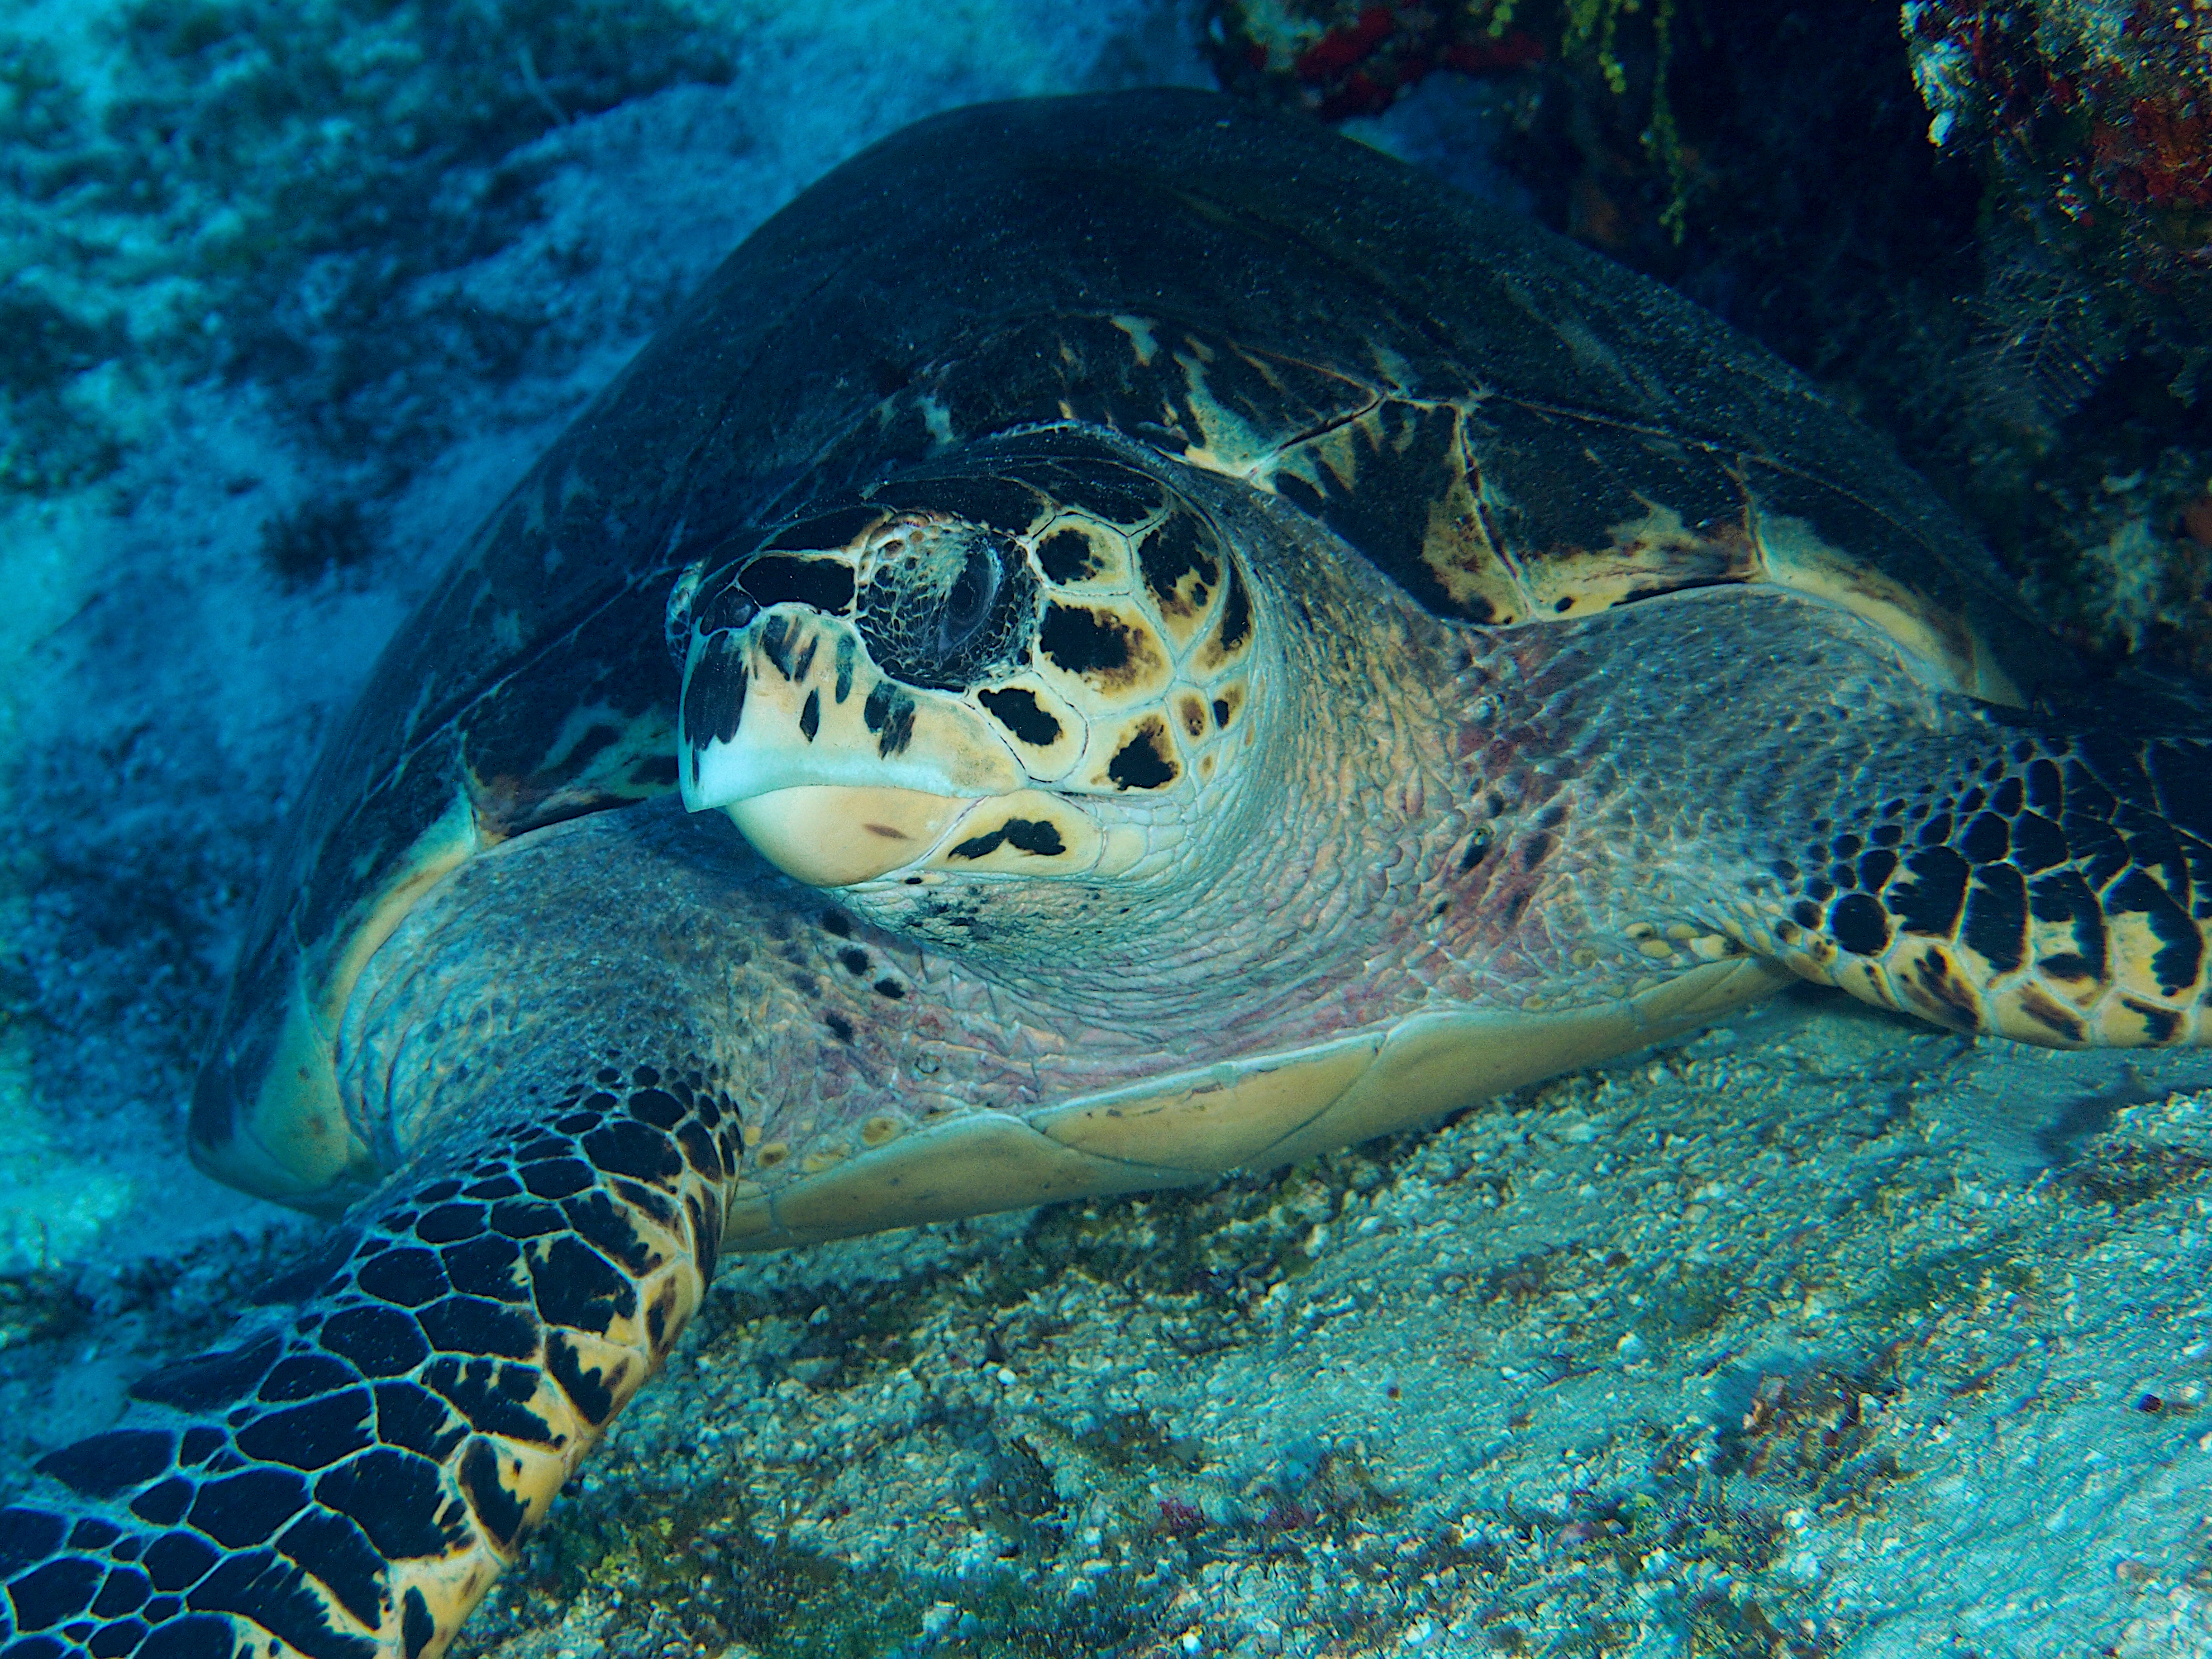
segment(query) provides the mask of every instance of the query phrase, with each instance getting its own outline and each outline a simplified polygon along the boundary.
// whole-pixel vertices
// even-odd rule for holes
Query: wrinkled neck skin
[[[1832,802],[1858,771],[1908,769],[1944,729],[1977,720],[1964,702],[1930,692],[1887,640],[1844,611],[1766,589],[1686,592],[1559,625],[1493,631],[1437,622],[1353,563],[1349,574],[1304,581],[1303,608],[1267,583],[1272,653],[1255,746],[1234,787],[1215,792],[1166,872],[1134,882],[974,881],[955,906],[888,884],[864,891],[807,890],[769,870],[716,813],[687,821],[671,801],[536,831],[461,868],[421,905],[366,972],[343,1023],[339,1066],[361,1128],[389,1166],[484,1087],[492,1066],[530,1069],[556,1090],[607,1053],[685,1048],[760,1106],[767,1133],[884,1110],[1018,1109],[1237,1056],[1280,1053],[1438,1010],[1565,1010],[1613,1002],[1745,947],[1741,903],[1804,796]]]
[[[955,974],[988,983],[1047,1027],[1103,1032],[1118,1050],[1204,1056],[1295,1047],[1419,996],[1411,981],[1384,987],[1453,929],[1437,912],[1458,882],[1450,864],[1472,828],[1456,740],[1468,700],[1455,680],[1468,642],[1319,539],[1301,518],[1249,498],[1212,503],[1237,540],[1251,580],[1259,650],[1244,751],[1203,790],[1159,807],[1133,795],[1111,805],[1152,816],[1152,842],[1167,852],[1121,878],[1055,880],[974,877],[924,888],[892,876],[842,891],[842,902],[870,923],[942,952]],[[1342,1000],[1361,981],[1358,1013]]]

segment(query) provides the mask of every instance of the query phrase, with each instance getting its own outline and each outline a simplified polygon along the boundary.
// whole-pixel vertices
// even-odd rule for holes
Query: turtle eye
[[[878,565],[858,599],[856,621],[872,659],[884,673],[909,685],[963,691],[1011,666],[1034,625],[1037,583],[1012,540],[979,526],[938,522],[909,526],[894,557]]]
[[[950,659],[973,640],[988,619],[1000,583],[998,565],[989,542],[979,538],[969,544],[962,568],[947,592],[939,613],[935,648],[940,659]]]

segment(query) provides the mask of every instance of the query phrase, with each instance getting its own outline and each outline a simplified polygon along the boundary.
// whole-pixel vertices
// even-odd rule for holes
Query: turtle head
[[[1234,789],[1249,746],[1255,629],[1248,583],[1214,519],[1129,446],[1075,428],[1048,427],[902,474],[849,506],[815,512],[748,537],[687,571],[670,604],[670,643],[684,672],[678,768],[686,806],[724,811],[763,855],[796,878],[816,885],[927,889],[964,878],[1139,881],[1180,864],[1204,806]]]

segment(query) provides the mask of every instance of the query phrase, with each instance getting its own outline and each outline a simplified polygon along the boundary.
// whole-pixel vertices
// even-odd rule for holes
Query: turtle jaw
[[[684,804],[692,812],[720,808],[761,854],[796,880],[817,886],[843,886],[886,875],[927,856],[952,824],[981,799],[1012,792],[1028,781],[1012,757],[967,709],[951,699],[914,690],[875,673],[850,624],[798,603],[773,605],[739,628],[694,637],[686,664],[679,783]]]
[[[845,887],[893,873],[924,857],[941,841],[947,828],[976,803],[973,800],[895,787],[797,785],[726,803],[722,809],[757,851],[795,880],[817,887]]]

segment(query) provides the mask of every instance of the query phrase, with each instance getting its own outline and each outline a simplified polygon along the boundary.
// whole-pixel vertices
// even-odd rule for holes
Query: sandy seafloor
[[[1476,1109],[1446,1127],[1206,1192],[994,1218],[732,1265],[685,1345],[463,1638],[470,1653],[1008,1654],[2212,1655],[2212,1057],[2062,1056],[1924,1032],[1808,992],[1679,1046]],[[520,176],[529,203],[478,246],[392,280],[366,324],[341,302],[378,246],[358,225],[307,259],[294,312],[392,371],[355,375],[334,411],[296,361],[175,350],[179,331],[245,329],[221,263],[167,257],[276,199],[270,180],[196,170],[161,216],[117,219],[112,198],[20,189],[23,122],[11,118],[5,272],[109,315],[108,358],[64,386],[62,404],[115,443],[105,471],[8,497],[0,556],[0,736],[9,757],[0,1031],[0,1465],[12,1490],[40,1452],[112,1422],[133,1374],[219,1335],[238,1290],[302,1250],[313,1225],[214,1187],[185,1163],[177,1119],[273,829],[326,730],[441,560],[688,286],[810,177],[909,118],[975,98],[1206,77],[1186,10],[1140,0],[1067,7],[917,3],[716,8],[727,80],[668,82],[581,115],[544,79],[545,131],[440,183],[465,195]],[[70,1],[13,7],[0,25],[96,111],[140,94],[119,10]],[[1480,94],[1438,82],[1366,132],[1480,187]],[[364,501],[369,559],[302,583],[271,573],[263,526],[333,498]],[[379,332],[397,317],[526,318],[498,359]]]

